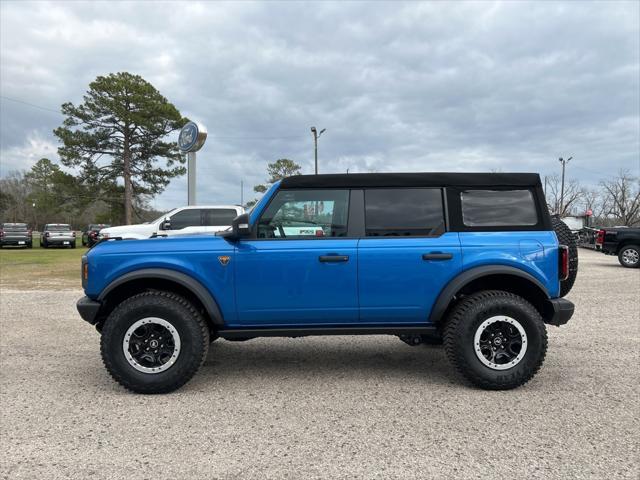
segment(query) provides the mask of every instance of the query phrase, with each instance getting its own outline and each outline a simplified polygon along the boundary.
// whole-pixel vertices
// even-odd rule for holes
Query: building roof
[[[280,189],[301,188],[351,188],[374,187],[432,187],[449,186],[472,187],[529,187],[541,185],[539,173],[431,173],[422,172],[418,173],[371,173],[300,175],[283,178]]]

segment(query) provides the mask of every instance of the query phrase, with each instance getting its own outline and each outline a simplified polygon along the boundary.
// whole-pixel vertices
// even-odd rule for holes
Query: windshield
[[[161,216],[154,220],[149,222],[144,222],[144,224],[156,223],[161,221],[164,220],[165,217],[169,216],[178,209],[176,208],[175,208],[171,210],[161,215]]]

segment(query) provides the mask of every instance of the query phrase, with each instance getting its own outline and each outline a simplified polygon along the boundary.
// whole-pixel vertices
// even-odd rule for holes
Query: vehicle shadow
[[[441,384],[456,382],[455,371],[448,362],[441,346],[422,345],[411,347],[395,338],[348,337],[317,337],[312,339],[257,339],[244,342],[233,342],[218,340],[211,345],[207,359],[195,379],[203,382],[244,379],[249,380],[253,378],[280,380],[286,377],[287,381],[305,381],[312,377],[316,379],[355,378],[361,380],[365,377],[376,379],[383,377],[400,379],[418,383]]]

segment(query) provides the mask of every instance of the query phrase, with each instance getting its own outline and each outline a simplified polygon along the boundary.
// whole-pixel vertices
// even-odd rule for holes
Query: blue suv
[[[139,393],[162,393],[178,389],[196,373],[206,356],[210,342],[218,338],[233,340],[280,336],[391,334],[412,345],[423,343],[443,343],[449,360],[472,383],[486,389],[510,389],[526,383],[540,369],[547,350],[546,324],[564,325],[573,314],[574,305],[565,298],[577,274],[577,256],[572,235],[565,225],[549,216],[538,174],[378,173],[374,174],[303,175],[286,178],[274,184],[250,213],[237,216],[230,230],[221,233],[140,240],[109,239],[96,245],[82,259],[82,281],[86,295],[76,304],[80,315],[101,333],[101,354],[111,376],[126,388]]]

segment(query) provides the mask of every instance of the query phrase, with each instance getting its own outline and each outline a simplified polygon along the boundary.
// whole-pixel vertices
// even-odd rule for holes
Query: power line
[[[61,112],[47,107],[43,107],[32,103],[17,99],[1,95],[0,94],[0,98],[11,101],[29,106],[35,108],[59,114],[61,114]]]

